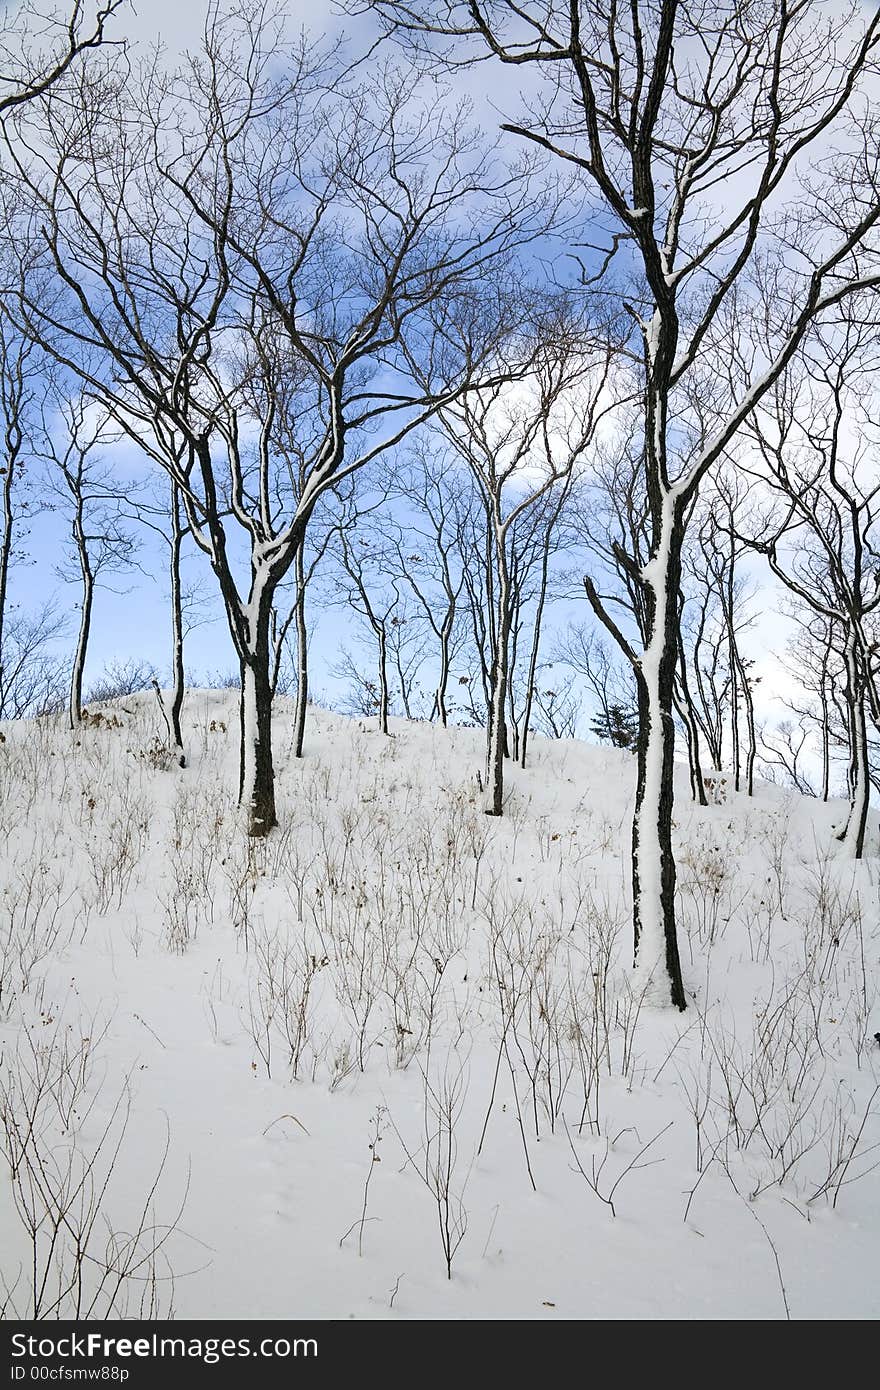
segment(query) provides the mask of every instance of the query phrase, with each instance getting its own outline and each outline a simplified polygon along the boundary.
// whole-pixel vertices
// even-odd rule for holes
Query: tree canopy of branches
[[[753,436],[775,506],[749,543],[766,557],[775,577],[825,629],[824,655],[818,664],[828,678],[835,648],[841,653],[849,760],[848,781],[851,808],[839,837],[852,857],[862,857],[871,781],[868,753],[868,717],[878,724],[880,705],[876,681],[880,604],[880,443],[877,430],[877,325],[870,315],[851,313],[827,332],[817,331],[794,366],[778,381],[767,406],[756,418]],[[825,679],[819,695],[827,706]]]
[[[695,8],[673,0],[635,0],[631,5],[494,0],[378,0],[368,7],[390,35],[445,67],[488,61],[519,76],[528,89],[503,129],[553,158],[578,181],[583,193],[583,236],[571,238],[585,290],[614,283],[633,324],[632,370],[642,398],[637,440],[647,508],[649,558],[617,555],[640,594],[644,628],[633,636],[622,628],[590,579],[586,588],[594,610],[632,664],[638,688],[640,719],[637,792],[633,828],[633,912],[637,976],[646,992],[685,1008],[675,922],[675,864],[672,847],[674,707],[682,552],[688,516],[701,482],[789,363],[810,326],[856,289],[880,283],[875,254],[880,209],[876,132],[859,94],[880,48],[880,14],[801,0],[712,0]],[[711,370],[731,310],[748,319],[747,278],[760,262],[773,285],[773,313],[751,337],[737,375]],[[822,168],[814,152],[832,137],[839,145],[833,168]],[[799,178],[809,216],[794,215]]]
[[[14,16],[8,9],[0,18],[0,119],[38,99],[63,79],[77,59],[106,42],[108,23],[121,8],[124,0],[101,0],[91,17],[82,0],[75,0],[65,17],[47,15],[31,3],[20,6]]]
[[[101,73],[78,71],[29,110],[7,150],[32,208],[27,243],[64,289],[50,302],[33,293],[28,273],[20,281],[21,306],[31,330],[178,486],[190,532],[216,574],[242,675],[240,793],[252,835],[266,834],[276,822],[271,736],[271,618],[276,591],[294,563],[315,505],[325,491],[396,443],[469,382],[481,366],[445,332],[440,303],[450,302],[496,262],[539,233],[547,214],[526,163],[502,165],[468,127],[465,111],[438,114],[412,95],[412,76],[387,69],[367,83],[340,80],[330,59],[304,42],[286,46],[281,26],[248,9],[226,15],[210,11],[202,50],[170,75],[157,63],[131,71],[109,62]],[[422,383],[414,386],[405,358],[424,363]]]

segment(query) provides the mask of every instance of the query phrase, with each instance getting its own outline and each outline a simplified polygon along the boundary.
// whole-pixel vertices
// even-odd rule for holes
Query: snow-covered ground
[[[690,1005],[686,1014],[644,1006],[629,990],[628,827],[635,766],[626,752],[535,738],[529,770],[511,769],[508,815],[500,821],[483,815],[474,775],[482,760],[482,731],[398,724],[387,739],[368,724],[313,711],[301,765],[289,755],[291,712],[279,699],[275,736],[280,828],[263,844],[244,839],[234,809],[238,744],[234,693],[195,692],[187,698],[188,769],[163,767],[153,697],[123,699],[74,739],[53,721],[5,726],[0,761],[2,1107],[7,1154],[0,1194],[0,1244],[10,1317],[33,1312],[34,1256],[39,1311],[224,1318],[781,1318],[870,1318],[880,1312],[876,1278],[880,1225],[880,1110],[878,862],[855,870],[830,849],[840,810],[767,788],[700,811],[679,786],[678,821],[682,954]]]

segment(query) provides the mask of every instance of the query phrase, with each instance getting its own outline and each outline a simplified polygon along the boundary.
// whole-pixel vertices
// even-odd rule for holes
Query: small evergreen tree
[[[591,725],[592,732],[600,741],[609,742],[615,747],[628,749],[632,752],[636,752],[639,721],[637,711],[616,703],[611,705],[595,717]]]

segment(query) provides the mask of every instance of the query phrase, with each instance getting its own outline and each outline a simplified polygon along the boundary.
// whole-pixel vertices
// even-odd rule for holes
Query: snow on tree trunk
[[[650,1002],[686,1007],[677,942],[675,919],[676,870],[672,847],[672,819],[674,788],[674,724],[672,711],[678,646],[677,600],[683,531],[680,508],[673,493],[664,497],[659,542],[642,575],[646,591],[649,640],[636,668],[640,721],[636,802],[632,840],[634,925],[636,986]]]
[[[271,742],[271,720],[272,702],[267,649],[264,662],[256,653],[251,661],[242,663],[241,718],[241,749],[240,804],[246,809],[248,834],[253,837],[265,836],[277,825],[274,789],[274,773]]]

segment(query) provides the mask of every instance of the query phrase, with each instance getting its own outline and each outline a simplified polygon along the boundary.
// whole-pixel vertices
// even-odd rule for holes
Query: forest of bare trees
[[[678,939],[673,787],[676,758],[686,761],[695,802],[752,793],[761,776],[849,806],[837,834],[846,856],[865,854],[880,724],[880,442],[877,437],[877,349],[880,318],[879,19],[870,6],[762,0],[542,3],[349,0],[324,32],[298,33],[282,10],[249,1],[208,7],[201,43],[183,55],[127,45],[114,2],[43,28],[28,10],[3,31],[0,322],[3,520],[0,541],[0,716],[65,712],[74,732],[88,703],[89,643],[108,585],[122,592],[151,570],[167,592],[167,659],[158,671],[132,641],[121,651],[116,693],[153,684],[170,754],[185,768],[186,638],[212,604],[226,617],[216,668],[234,660],[240,696],[239,798],[245,835],[263,838],[277,825],[272,703],[280,691],[296,699],[295,756],[308,754],[307,700],[331,681],[330,701],[390,732],[392,717],[483,727],[486,763],[474,771],[488,816],[505,815],[507,767],[528,765],[532,736],[597,738],[633,752],[637,776],[630,849],[635,978],[649,996],[685,1009]],[[23,600],[34,515],[53,514],[69,540],[52,562],[66,584],[41,608]],[[768,648],[787,672],[785,703],[766,688]],[[314,630],[331,631],[335,657],[313,673]],[[475,82],[492,86],[492,107],[471,95]]]

